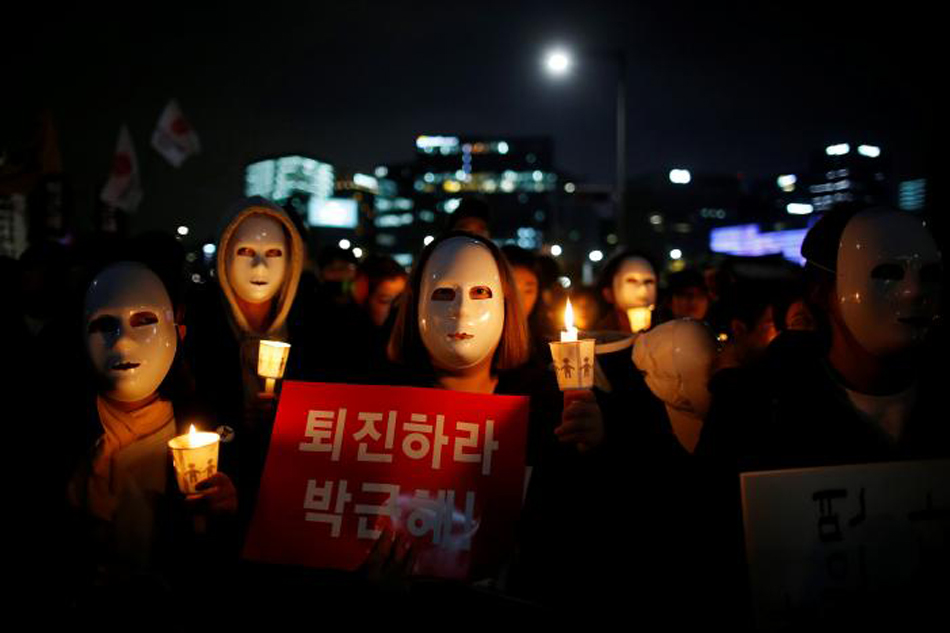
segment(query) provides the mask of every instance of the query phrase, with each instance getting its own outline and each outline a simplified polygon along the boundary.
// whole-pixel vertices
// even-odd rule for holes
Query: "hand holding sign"
[[[564,406],[561,425],[554,431],[562,443],[574,443],[580,452],[585,452],[599,445],[604,440],[604,425],[600,408],[592,391],[588,390],[573,390],[564,392]]]
[[[359,570],[360,574],[370,583],[385,591],[405,593],[409,588],[410,578],[417,559],[417,552],[411,538],[405,534],[396,534],[387,527],[377,540],[369,554]]]

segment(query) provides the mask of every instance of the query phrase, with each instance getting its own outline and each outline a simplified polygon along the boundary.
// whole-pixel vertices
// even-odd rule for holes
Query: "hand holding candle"
[[[258,374],[266,379],[265,384],[265,394],[273,394],[276,380],[283,377],[290,348],[290,344],[278,341],[260,340],[258,363]]]
[[[569,389],[587,389],[593,386],[595,354],[595,339],[578,340],[578,332],[573,322],[573,310],[569,300],[565,312],[565,330],[560,333],[560,342],[551,342],[550,345],[559,387],[563,391]]]
[[[192,494],[198,492],[196,485],[201,481],[213,476],[217,471],[220,437],[217,433],[209,432],[198,432],[192,424],[189,433],[181,435],[169,440],[168,445],[171,450],[179,488],[184,494]]]

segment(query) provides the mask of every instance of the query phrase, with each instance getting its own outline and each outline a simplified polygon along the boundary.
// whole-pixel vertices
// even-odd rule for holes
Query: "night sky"
[[[242,191],[242,164],[261,155],[301,152],[347,168],[370,170],[377,164],[411,160],[418,133],[483,134],[487,136],[550,135],[554,138],[556,167],[586,182],[613,182],[615,68],[604,60],[579,60],[571,77],[556,82],[541,72],[541,54],[552,42],[575,48],[625,48],[628,62],[628,165],[630,175],[682,166],[698,171],[762,176],[803,170],[810,151],[827,143],[845,141],[879,143],[902,171],[913,171],[934,126],[938,84],[943,78],[936,55],[942,23],[924,2],[889,3],[886,13],[868,3],[665,2],[643,3],[472,2],[468,3],[384,2],[228,4],[212,11],[156,2],[147,15],[128,17],[137,4],[112,9],[28,10],[19,18],[3,57],[15,80],[6,100],[15,110],[47,104],[55,116],[66,171],[75,187],[78,212],[87,214],[107,173],[120,123],[129,123],[142,167],[145,198],[135,221],[137,229],[192,225],[195,237],[215,234],[221,214]],[[149,138],[163,106],[174,96],[200,137],[205,152],[176,171],[150,148]]]

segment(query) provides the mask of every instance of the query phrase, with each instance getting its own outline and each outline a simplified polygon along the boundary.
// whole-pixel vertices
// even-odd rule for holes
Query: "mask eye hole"
[[[277,258],[283,256],[282,250],[279,248],[272,248],[265,251],[265,256],[269,258]]]
[[[244,246],[246,247],[241,247],[237,249],[236,254],[243,257],[255,257],[255,252],[253,248],[248,247]]]
[[[904,268],[898,264],[894,263],[885,263],[879,265],[872,269],[870,278],[884,281],[901,281],[904,277]]]
[[[469,294],[470,298],[476,300],[480,300],[489,299],[493,297],[491,289],[487,286],[477,286],[470,289]]]
[[[443,288],[438,288],[433,291],[431,298],[431,300],[436,301],[452,301],[455,299],[456,293],[454,289],[445,287]]]
[[[120,328],[120,323],[119,319],[113,316],[103,315],[92,320],[88,326],[88,333],[109,333],[118,331]]]
[[[133,314],[130,318],[130,325],[133,327],[141,327],[156,324],[158,321],[158,317],[154,312],[148,311],[141,311]]]
[[[923,266],[920,271],[920,280],[924,283],[939,283],[942,276],[942,268],[940,264],[934,263]]]

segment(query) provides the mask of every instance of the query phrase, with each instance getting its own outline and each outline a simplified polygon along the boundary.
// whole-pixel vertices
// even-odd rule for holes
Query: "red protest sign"
[[[265,562],[353,570],[361,564],[386,525],[410,535],[419,549],[417,574],[461,579],[492,572],[509,553],[522,500],[529,401],[528,397],[485,395],[424,388],[288,382],[283,387],[257,503],[244,551],[245,558]]]

